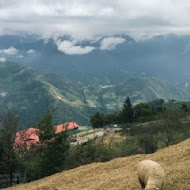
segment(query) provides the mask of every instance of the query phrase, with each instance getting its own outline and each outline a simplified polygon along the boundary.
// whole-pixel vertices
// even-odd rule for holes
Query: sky
[[[125,0],[47,0],[0,0],[0,34],[31,33],[31,34],[35,33],[44,37],[55,37],[63,35],[70,35],[75,39],[81,39],[81,40],[94,38],[98,36],[106,35],[111,36],[117,34],[127,34],[137,39],[146,38],[154,35],[171,33],[180,34],[188,34],[190,31],[190,19],[189,15],[190,9],[190,0]],[[68,46],[73,44],[62,44],[62,48],[64,45]],[[90,50],[88,47],[86,51]]]

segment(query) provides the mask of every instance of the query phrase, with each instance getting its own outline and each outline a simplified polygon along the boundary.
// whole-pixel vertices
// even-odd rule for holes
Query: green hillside
[[[90,115],[97,111],[109,112],[119,110],[128,95],[131,99],[132,103],[145,102],[160,98],[165,99],[188,100],[188,95],[176,87],[162,80],[154,78],[131,78],[124,83],[110,86],[98,86],[90,85],[90,80],[88,86],[85,86],[81,83],[77,81],[72,81],[67,79],[63,76],[59,76],[54,74],[42,74],[31,69],[23,65],[9,62],[10,63],[0,63],[0,107],[1,113],[5,108],[10,108],[18,112],[20,116],[20,123],[23,128],[29,125],[36,125],[36,114],[42,114],[46,111],[47,104],[54,105],[57,109],[55,115],[55,122],[57,123],[69,121],[75,121],[81,124],[88,124]]]
[[[86,93],[85,93],[88,100],[90,100],[91,105],[97,107],[103,107],[108,109],[118,109],[118,106],[122,107],[123,103],[125,100],[127,96],[129,96],[133,104],[135,104],[141,102],[148,102],[157,99],[161,99],[168,100],[173,99],[182,101],[183,100],[188,100],[189,95],[179,88],[163,80],[156,78],[135,77],[137,78],[132,78],[125,82],[117,85],[100,87],[90,87],[86,89]]]
[[[71,84],[65,80],[60,81],[56,79],[52,80],[51,79],[52,77],[48,75],[43,75],[25,66],[19,64],[13,63],[1,63],[0,66],[0,110],[10,108],[16,111],[20,114],[21,124],[28,125],[35,125],[36,118],[36,114],[40,114],[44,113],[47,106],[47,104],[54,105],[57,109],[55,116],[55,122],[70,121],[74,120],[81,123],[84,122],[84,123],[88,121],[87,113],[83,111],[84,107],[82,102],[81,93],[79,89],[75,90],[76,86],[74,83]],[[54,87],[53,83],[58,83]],[[52,83],[48,82],[51,80]]]

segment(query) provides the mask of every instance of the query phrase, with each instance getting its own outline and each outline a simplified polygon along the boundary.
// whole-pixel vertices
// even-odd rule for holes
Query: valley
[[[174,99],[180,101],[188,100],[189,94],[182,89],[161,79],[149,77],[133,77],[122,83],[111,85],[98,85],[90,84],[87,86],[78,81],[71,80],[61,75],[51,74],[43,74],[28,67],[22,64],[8,62],[0,63],[0,108],[1,112],[6,109],[11,109],[17,112],[20,116],[20,128],[24,128],[28,126],[36,126],[36,115],[40,115],[44,113],[48,105],[48,104],[56,108],[54,122],[58,123],[70,121],[75,121],[81,125],[89,125],[89,116],[98,111],[109,113],[121,109],[126,98],[128,95],[134,105],[140,102],[147,102],[162,98],[162,99],[169,100]]]

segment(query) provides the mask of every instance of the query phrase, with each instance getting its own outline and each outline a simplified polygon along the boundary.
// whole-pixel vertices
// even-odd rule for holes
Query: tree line
[[[155,100],[151,102],[147,103],[140,103],[133,106],[132,105],[129,97],[127,97],[123,105],[122,109],[118,111],[111,114],[108,114],[97,112],[95,114],[91,115],[90,120],[91,125],[95,128],[101,128],[107,125],[114,124],[123,124],[135,122],[142,122],[146,121],[153,120],[154,116],[159,113],[160,113],[167,109],[164,106],[164,100],[162,99]]]

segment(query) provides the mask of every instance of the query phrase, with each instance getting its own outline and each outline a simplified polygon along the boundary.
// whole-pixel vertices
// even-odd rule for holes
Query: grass
[[[189,107],[190,107],[190,101],[183,101],[185,102],[181,101],[179,102],[177,101],[175,102],[168,102],[164,104],[164,108],[165,107],[169,110],[180,110],[180,109],[184,103],[185,104]]]
[[[156,161],[162,165],[165,171],[166,177],[166,185],[165,189],[170,190],[176,189],[179,190],[190,190],[190,139],[179,144],[160,150],[156,153],[147,155],[143,154],[122,158],[115,159],[111,161],[104,163],[95,163],[59,173],[43,179],[26,184],[15,186],[11,188],[7,188],[6,190],[135,190],[139,189],[140,190],[140,186],[138,182],[137,177],[136,167],[138,162],[145,159],[151,159]]]

